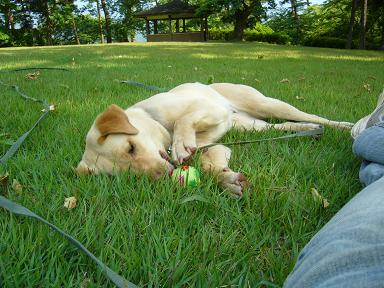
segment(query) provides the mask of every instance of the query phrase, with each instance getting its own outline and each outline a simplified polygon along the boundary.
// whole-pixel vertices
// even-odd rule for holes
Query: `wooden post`
[[[169,17],[169,37],[170,35],[169,40],[172,41],[172,28],[171,15],[167,16]]]
[[[154,20],[154,34],[158,34],[158,20]]]
[[[185,19],[184,17],[183,19],[183,33],[185,33],[186,32]]]
[[[146,19],[146,32],[148,36],[150,34],[150,30],[149,21],[150,20]]]
[[[176,19],[176,33],[179,33],[179,19]]]
[[[208,24],[207,17],[205,17],[205,19],[204,23],[205,21],[204,25],[205,23],[204,27],[205,25],[204,37],[204,41],[208,41],[208,35],[209,37],[208,32]]]

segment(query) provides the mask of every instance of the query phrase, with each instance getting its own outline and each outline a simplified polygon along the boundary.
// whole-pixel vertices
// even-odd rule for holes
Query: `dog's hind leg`
[[[212,173],[217,177],[219,185],[223,188],[231,192],[234,196],[241,197],[245,188],[249,185],[246,178],[243,174],[233,171],[228,167],[228,163],[231,155],[231,151],[228,147],[221,145],[217,145],[208,148],[207,151],[203,152],[201,158],[202,167],[204,171]]]
[[[313,114],[306,113],[283,101],[271,98],[265,96],[255,89],[246,85],[223,83],[209,85],[230,101],[234,107],[240,111],[243,111],[256,118],[263,119],[273,118],[297,121],[316,123],[335,127],[343,129],[350,129],[354,123],[333,121],[327,119]]]
[[[293,122],[287,122],[276,124],[269,123],[265,121],[255,118],[243,112],[238,113],[233,113],[233,127],[238,130],[245,130],[262,131],[270,129],[273,129],[289,131],[303,131],[316,129],[320,128],[320,124]]]

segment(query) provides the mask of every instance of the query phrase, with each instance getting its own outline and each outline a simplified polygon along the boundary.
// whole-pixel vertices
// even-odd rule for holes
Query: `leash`
[[[101,271],[119,288],[134,288],[138,286],[130,282],[112,270],[87,249],[77,240],[62,230],[38,215],[23,206],[12,201],[0,195],[0,207],[5,209],[14,214],[20,215],[35,219],[51,228],[62,236],[96,263]],[[37,125],[46,118],[52,109],[46,100],[42,100],[31,97],[24,93],[18,86],[7,84],[0,80],[0,85],[14,89],[17,94],[25,100],[26,100],[43,104],[43,113],[30,129],[17,139],[15,142],[0,159],[0,167],[4,167],[9,159],[15,154],[23,142]],[[63,68],[22,68],[24,69],[9,70],[10,72],[34,69],[42,69],[71,71]],[[8,71],[0,71],[2,73],[8,73]]]
[[[21,71],[32,70],[56,70],[69,72],[73,72],[74,71],[65,68],[61,68],[47,67],[30,67],[28,68],[13,69],[9,70],[1,70],[0,73],[8,73]]]
[[[95,262],[98,266],[117,287],[122,288],[134,288],[138,286],[128,281],[124,278],[116,273],[107,266],[95,256],[77,240],[66,233],[62,230],[33,212],[23,206],[16,203],[5,198],[0,195],[0,207],[5,209],[14,214],[20,215],[35,219],[44,224],[48,226],[70,242],[78,249],[84,253]]]
[[[138,87],[148,89],[154,91],[161,92],[165,92],[169,91],[169,89],[157,87],[158,86],[149,85],[138,82],[131,80],[115,80],[117,81],[121,82],[119,83],[127,84],[129,85]]]
[[[224,145],[228,146],[241,145],[263,142],[275,140],[279,140],[295,138],[302,137],[312,137],[317,138],[321,136],[324,132],[324,127],[321,126],[320,128],[305,131],[301,131],[291,134],[277,137],[267,138],[258,139],[241,141],[229,142],[218,143],[214,143],[198,147],[199,150],[203,150],[217,145]]]

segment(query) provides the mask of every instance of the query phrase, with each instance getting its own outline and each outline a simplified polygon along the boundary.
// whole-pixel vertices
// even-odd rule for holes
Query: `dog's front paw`
[[[249,186],[249,182],[248,182],[246,177],[242,174],[237,172],[235,172],[229,169],[224,169],[219,175],[219,182],[221,186],[225,189],[229,191],[236,197],[242,197],[244,189],[245,189]]]
[[[172,146],[172,160],[179,164],[181,164],[185,161],[189,159],[195,152],[197,148],[196,149],[196,144],[183,141],[174,141],[173,145]]]

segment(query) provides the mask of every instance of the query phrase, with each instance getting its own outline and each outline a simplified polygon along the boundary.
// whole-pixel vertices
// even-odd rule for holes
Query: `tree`
[[[102,26],[101,20],[101,16],[99,0],[96,0],[97,11],[98,23],[99,35],[100,33],[100,39],[101,43],[104,43],[104,38]]]
[[[305,5],[308,3],[300,0],[284,0],[280,4],[285,4],[289,3],[290,5],[292,18],[295,25],[296,34],[293,38],[295,43],[300,43],[302,36],[301,25],[300,20],[299,11],[302,10]]]
[[[361,49],[365,49],[366,43],[366,31],[367,13],[367,0],[362,0],[361,14],[360,25],[360,31],[359,48]]]
[[[105,23],[107,35],[107,43],[112,43],[112,38],[111,23],[111,19],[109,11],[105,0],[101,0],[101,5],[104,13],[105,19]]]
[[[234,30],[233,35],[235,40],[243,40],[244,34],[245,29],[254,25],[259,21],[266,16],[265,9],[262,4],[268,2],[265,0],[200,0],[200,9],[199,13],[203,15],[208,14],[216,13],[220,15],[221,20],[225,23],[229,23],[233,24]],[[269,1],[272,4],[273,1]]]
[[[356,8],[357,4],[357,0],[352,0],[351,15],[349,26],[349,29],[347,38],[346,49],[351,49],[352,46],[353,30],[354,25],[355,21]]]

